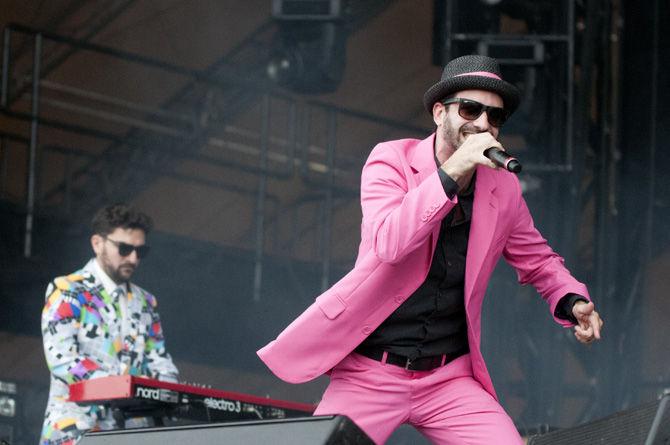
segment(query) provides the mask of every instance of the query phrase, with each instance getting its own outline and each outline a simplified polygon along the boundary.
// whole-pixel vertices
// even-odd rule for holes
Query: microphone
[[[513,173],[518,173],[522,170],[522,166],[518,160],[514,157],[501,150],[496,147],[490,147],[483,152],[484,155],[492,161],[499,166],[504,168]]]

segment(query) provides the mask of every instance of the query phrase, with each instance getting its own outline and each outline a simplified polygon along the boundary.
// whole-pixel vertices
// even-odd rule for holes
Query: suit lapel
[[[496,186],[493,175],[493,171],[479,166],[477,170],[472,218],[467,251],[465,279],[465,302],[467,307],[484,260],[489,250],[497,222],[498,214],[498,199],[495,193]]]
[[[119,317],[119,310],[118,306],[115,302],[113,296],[107,293],[101,280],[96,275],[96,274],[90,271],[85,271],[86,277],[83,283],[89,292],[103,304],[101,307],[97,304],[96,305],[100,311],[104,312],[105,322],[109,323]]]
[[[415,146],[414,151],[411,156],[410,165],[412,169],[414,182],[411,187],[415,187],[423,181],[428,176],[436,171],[437,167],[435,160],[434,145],[435,134],[433,133]]]

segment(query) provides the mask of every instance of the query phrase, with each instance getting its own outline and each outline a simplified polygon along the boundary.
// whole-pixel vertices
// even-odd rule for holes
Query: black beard
[[[121,267],[125,267],[123,266],[119,266],[119,268],[107,271],[105,271],[114,282],[118,284],[124,283],[129,281],[131,277],[135,270],[133,267],[131,272],[127,277],[123,276],[120,272]]]

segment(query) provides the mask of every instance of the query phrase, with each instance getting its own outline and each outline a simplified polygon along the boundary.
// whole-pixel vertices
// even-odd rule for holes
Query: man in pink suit
[[[494,164],[483,152],[490,147],[505,150],[497,139],[501,126],[519,104],[519,90],[502,79],[497,61],[488,57],[472,55],[453,59],[445,68],[440,81],[425,92],[424,104],[437,126],[436,132],[423,140],[406,139],[381,143],[373,149],[363,169],[361,184],[361,241],[355,268],[323,294],[273,341],[257,353],[276,376],[293,383],[305,382],[329,371],[330,383],[315,414],[346,414],[377,443],[383,443],[401,423],[409,423],[436,444],[516,444],[523,443],[510,418],[499,404],[480,350],[482,301],[492,272],[501,255],[516,269],[520,284],[532,284],[549,306],[556,321],[566,327],[574,326],[575,337],[585,344],[600,338],[601,320],[583,284],[574,279],[534,226],[515,175]]]

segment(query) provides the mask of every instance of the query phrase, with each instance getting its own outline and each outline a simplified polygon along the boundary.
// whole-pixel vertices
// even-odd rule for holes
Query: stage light
[[[340,14],[340,0],[318,0],[314,1],[296,0],[274,0],[273,5],[273,14],[278,26],[277,37],[274,42],[266,69],[268,77],[278,84],[299,93],[310,94],[330,93],[336,90],[340,83],[344,73],[346,57],[346,36]]]

